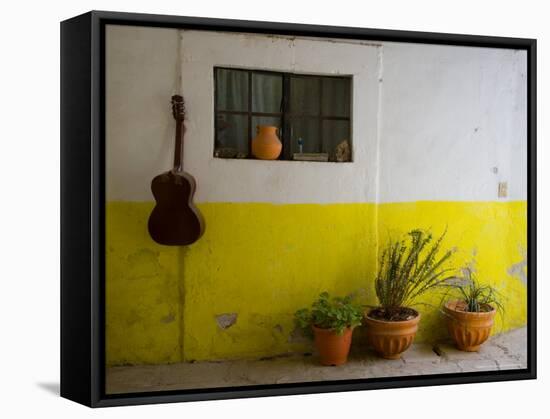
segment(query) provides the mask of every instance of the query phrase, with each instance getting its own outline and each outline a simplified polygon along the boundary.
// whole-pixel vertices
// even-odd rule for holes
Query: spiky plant
[[[396,311],[400,308],[411,306],[415,304],[417,298],[422,294],[437,287],[442,287],[448,279],[453,277],[450,273],[454,270],[446,266],[455,250],[447,250],[440,254],[441,247],[446,231],[435,241],[430,231],[416,229],[407,233],[403,239],[389,242],[381,254],[379,267],[375,282],[375,290],[380,306],[388,312]]]
[[[465,302],[465,311],[472,312],[479,312],[488,311],[494,307],[502,314],[504,310],[501,300],[503,298],[493,286],[480,284],[474,272],[469,268],[464,268],[464,277],[457,281],[452,281],[449,285],[451,289],[456,291],[457,296]]]

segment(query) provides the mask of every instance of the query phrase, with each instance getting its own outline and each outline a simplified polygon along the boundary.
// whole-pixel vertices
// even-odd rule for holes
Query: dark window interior
[[[350,151],[347,161],[351,161],[351,84],[352,80],[350,76],[323,76],[225,68],[214,68],[215,92],[215,156],[225,158],[253,158],[251,154],[251,140],[255,137],[257,125],[272,125],[278,127],[278,135],[283,145],[280,161],[297,159],[298,153],[327,154],[329,161],[336,161],[336,146],[347,140]]]

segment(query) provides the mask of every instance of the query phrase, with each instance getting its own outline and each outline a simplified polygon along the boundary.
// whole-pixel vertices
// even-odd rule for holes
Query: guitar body
[[[150,185],[156,204],[149,218],[148,225],[149,234],[157,243],[165,245],[190,245],[199,239],[204,232],[204,221],[201,214],[192,202],[196,183],[192,176],[184,172],[176,173],[170,171],[155,177]]]
[[[172,110],[176,123],[174,166],[173,170],[158,175],[152,180],[151,188],[156,204],[149,218],[148,225],[148,231],[153,240],[160,244],[177,246],[193,244],[204,234],[205,224],[203,218],[198,209],[193,205],[193,198],[196,186],[195,178],[182,170],[183,155],[183,144],[185,109],[183,97],[175,94],[172,98]]]

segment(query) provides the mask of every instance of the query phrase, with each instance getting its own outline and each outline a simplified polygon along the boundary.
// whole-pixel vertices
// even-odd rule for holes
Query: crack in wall
[[[180,361],[185,362],[184,342],[185,328],[184,316],[185,288],[185,279],[184,264],[186,248],[184,247],[179,247],[178,252],[178,276],[177,280],[178,288],[178,298],[179,298],[177,306],[178,308],[178,319],[179,329],[178,344]]]

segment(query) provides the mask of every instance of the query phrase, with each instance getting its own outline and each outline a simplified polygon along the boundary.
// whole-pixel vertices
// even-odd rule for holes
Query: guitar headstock
[[[177,120],[184,120],[185,118],[185,105],[183,97],[180,95],[173,95],[172,98],[172,109],[173,117]]]

